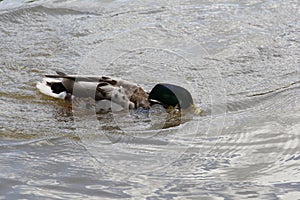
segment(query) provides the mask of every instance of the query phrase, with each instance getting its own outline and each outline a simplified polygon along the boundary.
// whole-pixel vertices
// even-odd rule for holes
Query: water
[[[28,1],[17,0],[13,1],[3,0],[0,4],[0,59],[1,73],[0,106],[1,110],[0,121],[0,199],[142,199],[300,199],[299,165],[300,151],[299,135],[300,125],[299,84],[294,82],[299,81],[299,3],[295,1],[200,1],[105,1],[56,1],[50,0]],[[196,103],[206,111],[207,116],[195,117],[192,121],[167,129],[147,130],[148,121],[129,119],[128,123],[120,116],[113,114],[96,115],[92,112],[82,113],[73,111],[68,104],[44,96],[36,90],[35,85],[46,74],[54,73],[55,70],[80,74],[103,74],[121,77],[138,83],[148,90],[157,82],[179,83],[191,91]]]

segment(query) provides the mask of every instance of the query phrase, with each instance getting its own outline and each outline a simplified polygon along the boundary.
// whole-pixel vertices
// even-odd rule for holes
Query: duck
[[[107,76],[71,75],[56,70],[56,74],[45,75],[41,82],[37,82],[36,87],[43,94],[58,99],[62,99],[71,102],[78,102],[78,100],[88,102],[95,102],[97,106],[96,112],[105,111],[111,111],[111,104],[117,105],[119,110],[135,110],[139,109],[146,110],[150,110],[153,106],[158,105],[162,106],[170,115],[176,115],[184,113],[195,113],[203,116],[203,111],[195,105],[191,94],[188,90],[181,86],[168,83],[157,83],[150,92],[145,91],[139,84],[119,78]]]

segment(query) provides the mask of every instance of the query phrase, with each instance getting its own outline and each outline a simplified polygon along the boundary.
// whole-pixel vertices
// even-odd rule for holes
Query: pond
[[[39,0],[34,1],[16,0],[1,0],[0,5],[0,70],[1,76],[0,99],[1,103],[0,126],[0,199],[226,199],[296,199],[300,197],[300,150],[299,57],[299,3],[295,1],[209,1],[177,1],[85,0],[69,1]],[[101,114],[76,112],[68,103],[48,97],[38,92],[35,85],[47,74],[54,74],[55,70],[75,74],[109,75],[136,82],[148,91],[158,82],[173,83],[185,87],[192,93],[195,103],[205,111],[205,116],[194,116],[192,120],[175,127],[150,129],[147,125],[155,121],[155,117],[139,120],[132,118],[125,120],[115,113]]]

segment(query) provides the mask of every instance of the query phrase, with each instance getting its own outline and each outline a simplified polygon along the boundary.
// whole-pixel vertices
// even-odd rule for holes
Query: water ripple
[[[294,1],[204,2],[158,1],[154,2],[132,1],[70,1],[37,1],[30,3],[19,1],[0,1],[0,49],[1,53],[0,68],[0,162],[0,199],[35,199],[39,198],[70,199],[128,198],[169,199],[187,198],[194,199],[296,199],[299,195],[299,121],[300,117],[298,73],[299,41],[298,2]],[[176,78],[193,92],[196,103],[207,111],[206,116],[196,117],[190,122],[158,132],[131,130],[127,122],[120,125],[128,129],[122,132],[110,115],[99,115],[97,127],[92,128],[87,120],[79,124],[69,104],[46,97],[36,91],[35,84],[46,73],[52,73],[56,70],[98,74],[103,72],[137,81],[148,89],[158,81]],[[199,65],[195,65],[187,59],[179,56],[185,51],[194,55],[196,50],[189,45],[180,45],[188,39],[207,49],[208,55],[199,55]],[[176,45],[154,50],[150,48],[157,42],[176,40]],[[96,49],[101,49],[99,56],[86,59]],[[112,55],[113,60],[104,60],[105,55]],[[135,129],[145,126],[140,122]]]

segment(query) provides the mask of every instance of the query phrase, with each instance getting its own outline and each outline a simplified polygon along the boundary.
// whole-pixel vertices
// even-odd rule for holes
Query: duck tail
[[[64,87],[61,82],[61,80],[52,78],[45,78],[41,81],[43,82],[38,82],[36,85],[37,89],[42,93],[48,96],[50,96],[54,98],[62,99],[66,99],[67,95],[66,89],[64,89]]]

